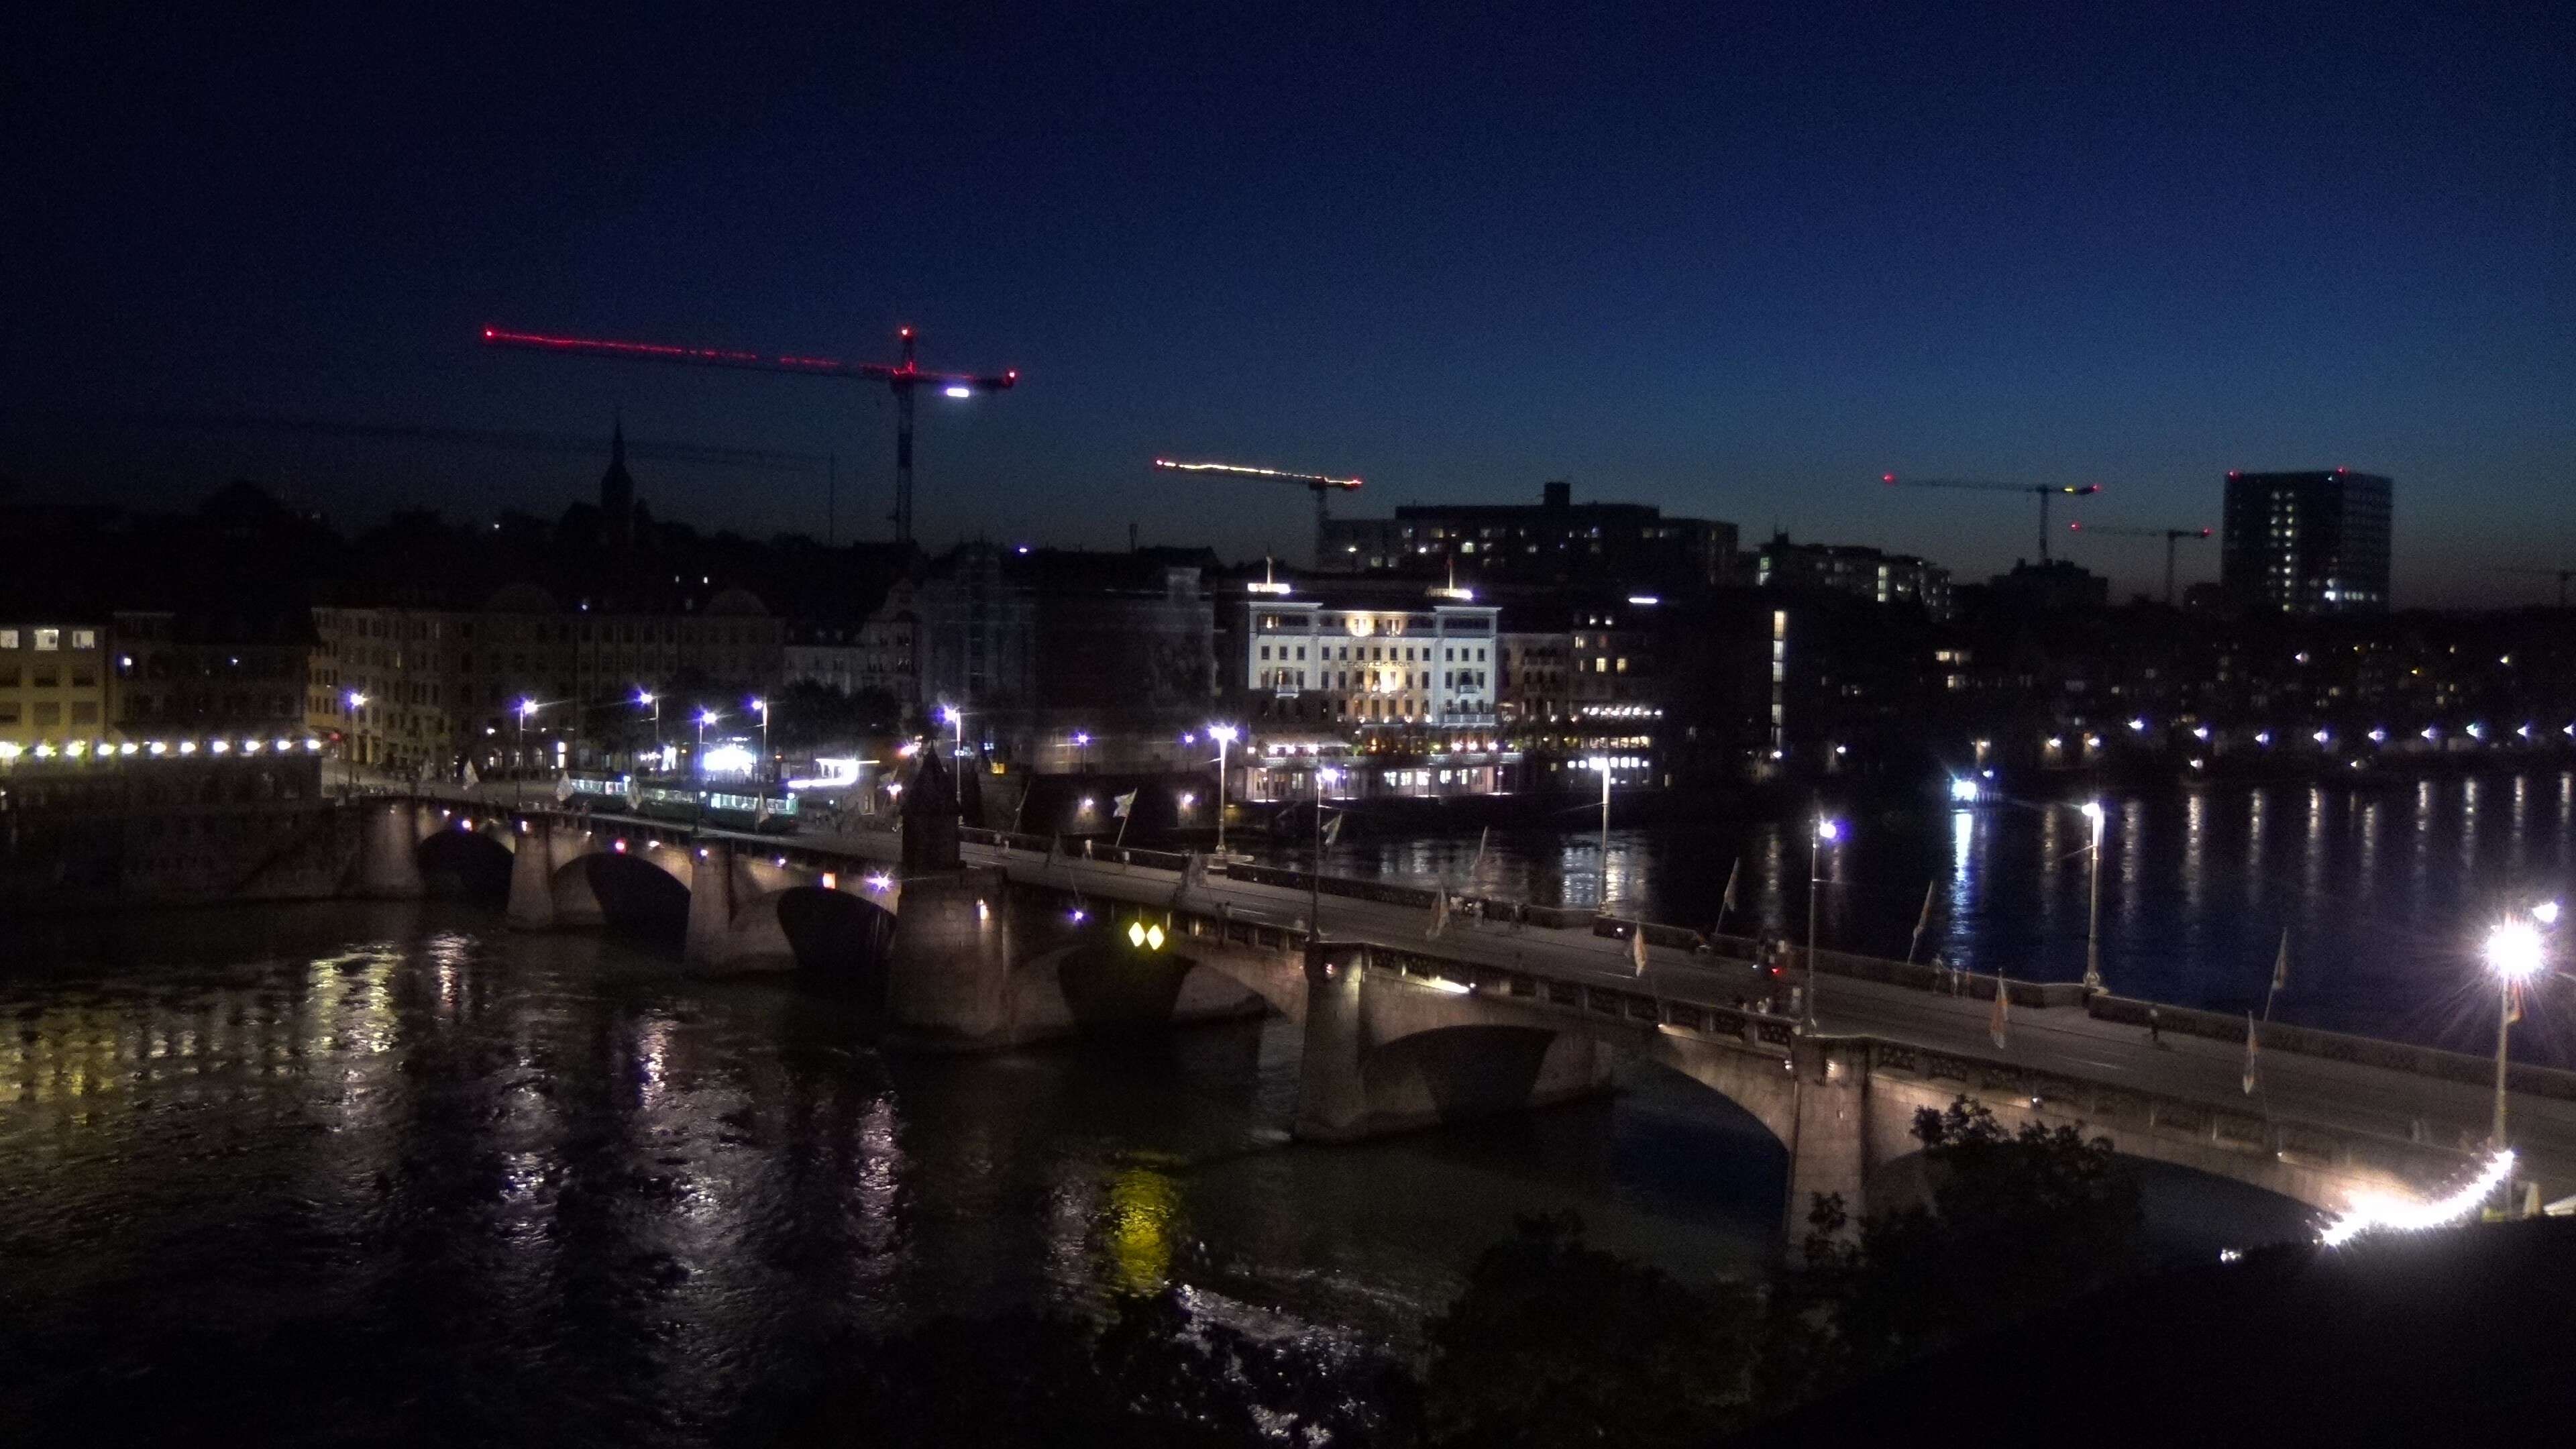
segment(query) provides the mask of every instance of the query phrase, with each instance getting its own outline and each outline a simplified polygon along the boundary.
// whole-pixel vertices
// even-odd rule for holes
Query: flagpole
[[[1309,941],[1321,940],[1320,907],[1320,881],[1323,867],[1324,825],[1327,768],[1319,756],[1314,771],[1315,805],[1315,830],[1314,854],[1310,872],[1310,898]]]
[[[1725,887],[1721,895],[1716,924],[1716,932],[1722,933],[1727,914],[1733,907],[1741,864],[1740,852],[1732,863]]]
[[[1936,877],[1928,882],[1922,909],[1909,946],[1906,962],[1912,965],[1921,940],[1927,929],[1934,896],[1938,881]]]
[[[2267,994],[2263,1018],[2267,1023],[2271,1019],[2274,999],[2279,991],[2286,986],[2288,930],[2286,926],[2282,933],[2275,969]]]

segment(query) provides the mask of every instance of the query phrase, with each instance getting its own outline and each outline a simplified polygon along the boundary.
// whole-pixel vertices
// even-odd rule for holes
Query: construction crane
[[[1302,484],[1314,494],[1316,509],[1316,566],[1322,567],[1324,560],[1324,526],[1328,519],[1328,499],[1334,491],[1356,491],[1364,485],[1359,477],[1340,477],[1218,462],[1183,462],[1157,458],[1153,464],[1154,468],[1180,472],[1220,474]]]
[[[892,520],[897,545],[913,543],[913,472],[916,388],[934,386],[947,396],[960,398],[1014,388],[1019,374],[1015,368],[996,375],[928,372],[917,368],[915,331],[908,325],[898,330],[901,357],[898,363],[851,363],[831,358],[550,336],[484,327],[481,340],[491,346],[611,358],[876,381],[890,386],[897,408],[896,489]]]
[[[2563,609],[2568,606],[2569,585],[2571,578],[2576,578],[2576,569],[2523,566],[2498,566],[2491,569],[2493,572],[2554,577],[2557,582],[2557,607]]]
[[[2070,522],[2070,531],[2119,537],[2162,538],[2165,542],[2165,604],[2172,605],[2175,601],[2176,571],[2176,546],[2183,540],[2204,540],[2214,536],[2212,528],[2163,528],[2099,525],[2087,525],[2079,520]]]
[[[1882,474],[1882,483],[1889,486],[1929,487],[2036,495],[2039,501],[2039,556],[2043,564],[2051,559],[2049,516],[2051,503],[2056,496],[2088,496],[2102,492],[2101,485],[2035,485],[1977,480],[1899,478],[1895,473]]]

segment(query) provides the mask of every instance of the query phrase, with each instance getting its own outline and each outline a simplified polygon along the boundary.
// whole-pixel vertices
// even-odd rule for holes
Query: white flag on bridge
[[[1132,789],[1126,793],[1116,796],[1114,801],[1113,818],[1124,818],[1128,816],[1139,792]]]

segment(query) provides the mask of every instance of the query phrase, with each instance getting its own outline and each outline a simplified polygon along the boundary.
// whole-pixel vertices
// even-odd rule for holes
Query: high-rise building
[[[2328,472],[2228,473],[2224,498],[2222,591],[2235,607],[2295,614],[2385,612],[2390,604],[2391,480],[2338,467]]]

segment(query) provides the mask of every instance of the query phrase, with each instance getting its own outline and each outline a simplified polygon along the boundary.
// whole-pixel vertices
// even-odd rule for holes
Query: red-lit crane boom
[[[2122,537],[2161,538],[2165,541],[2165,601],[2169,606],[2175,602],[2176,569],[2176,546],[2183,540],[2203,540],[2214,536],[2212,528],[2161,528],[2102,525],[2087,525],[2079,520],[2070,522],[2070,531]]]
[[[2099,484],[2075,485],[2035,485],[1994,481],[1970,480],[1901,478],[1893,473],[1882,474],[1882,483],[1889,486],[1927,487],[2037,495],[2039,502],[2039,555],[2043,564],[2051,558],[2049,518],[2050,506],[2055,496],[2086,496],[2102,492]]]
[[[491,346],[599,357],[878,381],[889,385],[897,404],[896,499],[892,520],[898,545],[911,545],[913,538],[914,390],[931,385],[954,397],[1007,390],[1017,385],[1017,369],[993,375],[931,372],[917,367],[914,328],[899,328],[901,357],[898,363],[854,363],[828,357],[766,354],[735,350],[553,336],[483,328],[482,341]]]
[[[1324,556],[1324,525],[1328,520],[1328,498],[1334,491],[1355,491],[1364,485],[1359,477],[1340,477],[1218,462],[1184,462],[1157,458],[1153,464],[1154,468],[1181,472],[1218,474],[1294,483],[1306,487],[1314,494],[1316,507],[1316,566],[1321,568]]]

